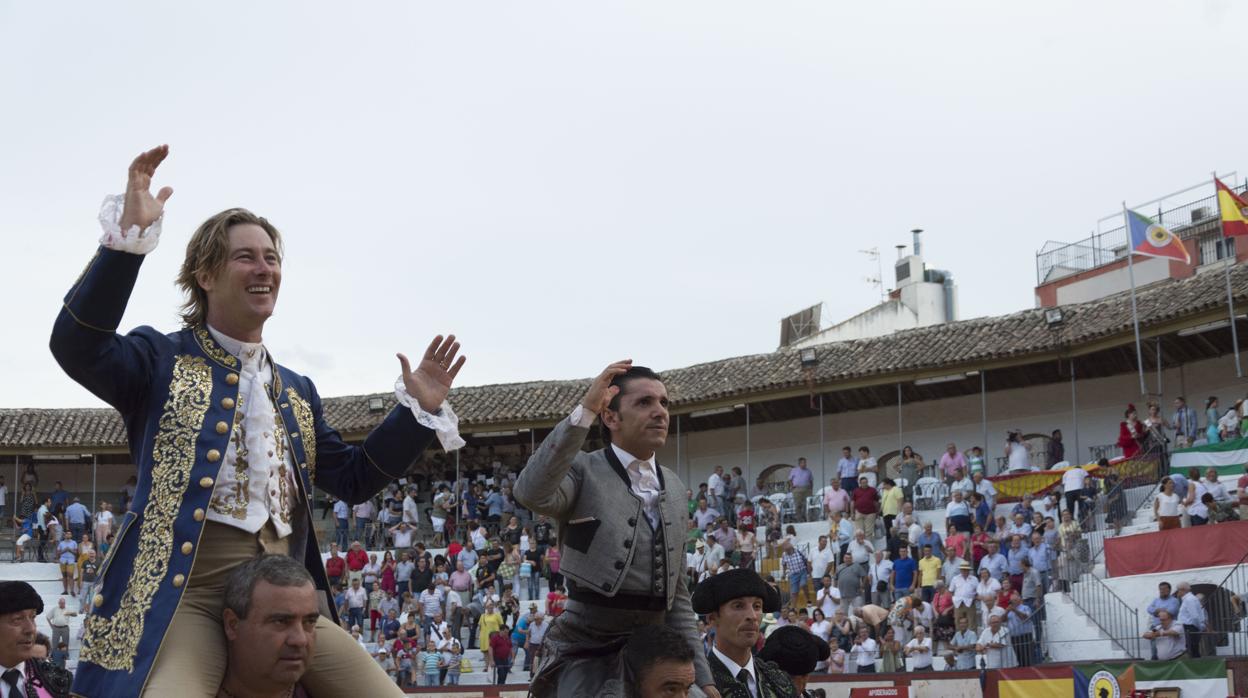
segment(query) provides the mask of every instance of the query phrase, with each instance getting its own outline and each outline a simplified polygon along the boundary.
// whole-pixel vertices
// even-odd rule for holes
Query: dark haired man
[[[401,376],[394,389],[398,404],[360,446],[348,445],[325,421],[313,382],[275,362],[263,343],[263,327],[274,311],[282,278],[282,238],[272,223],[244,209],[230,209],[209,218],[189,239],[178,282],[186,296],[183,330],[168,334],[143,326],[124,336],[116,333],[146,254],[155,248],[170,187],[151,194],[151,178],[169,150],[163,145],[136,157],[130,168],[126,195],[107,198],[100,218],[105,230],[100,249],[65,298],[51,335],[51,352],[69,376],[121,413],[140,475],[128,518],[118,533],[88,619],[73,692],[88,697],[211,695],[218,690],[227,660],[222,624],[221,583],[228,571],[262,551],[286,553],[305,564],[327,606],[332,603],[309,508],[313,483],[348,503],[364,502],[405,472],[437,435],[447,449],[463,445],[445,399],[463,361],[453,337],[435,339],[415,369],[400,355]],[[342,659],[317,663],[304,680],[319,695],[389,695],[399,691],[344,631],[323,618],[319,652]]]
[[[568,418],[560,422],[534,453],[515,484],[514,495],[521,505],[557,520],[562,554],[559,570],[568,583],[569,601],[546,635],[542,661],[529,690],[537,697],[596,695],[608,679],[620,679],[619,649],[637,626],[665,623],[680,632],[694,651],[700,646],[685,576],[684,542],[688,512],[682,496],[686,488],[674,472],[656,463],[656,450],[665,444],[669,423],[667,391],[658,374],[625,360],[611,364],[593,380],[584,398]],[[718,698],[705,656],[695,653],[696,684]],[[587,454],[581,450],[595,419],[600,418],[607,447]]]
[[[696,613],[707,616],[708,621],[715,629],[715,639],[709,660],[717,689],[726,698],[790,698],[798,695],[790,676],[774,664],[753,654],[761,633],[760,623],[763,614],[776,613],[782,608],[779,592],[767,583],[753,570],[735,569],[708,578],[697,586],[692,597],[692,608]]]
[[[227,667],[218,696],[222,698],[241,696],[282,698],[307,696],[299,681],[309,667],[315,648],[316,632],[319,616],[317,591],[312,578],[302,563],[282,555],[261,555],[235,569],[226,582],[224,594],[223,625],[227,641]]]
[[[631,680],[625,682],[614,680],[609,682],[604,696],[626,696],[630,698],[686,698],[695,679],[694,661],[695,653],[689,646],[683,634],[666,625],[652,625],[638,627],[629,639],[623,653],[624,663]]]

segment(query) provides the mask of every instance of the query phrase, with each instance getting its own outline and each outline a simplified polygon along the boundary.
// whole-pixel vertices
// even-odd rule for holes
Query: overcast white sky
[[[0,0],[0,282],[6,330],[0,345],[0,407],[87,406],[100,404],[60,372],[46,345],[63,294],[94,251],[99,201],[122,190],[132,156],[165,141],[172,150],[155,183],[174,186],[161,245],[147,260],[122,325],[177,329],[174,275],[190,233],[208,214],[240,204],[272,219],[287,237],[282,297],[264,338],[279,360],[315,379],[322,396],[389,390],[397,371],[394,351],[418,352],[435,332],[456,331],[469,357],[461,384],[584,377],[622,356],[662,370],[776,348],[779,318],[822,299],[826,318],[844,319],[879,299],[863,278],[876,267],[856,251],[878,245],[889,263],[911,227],[924,227],[927,263],[956,274],[963,319],[1032,307],[1036,251],[1048,239],[1075,241],[1121,201],[1144,201],[1201,181],[1211,169],[1247,171],[1245,46],[1248,6],[1226,0],[1155,2],[557,2],[479,3],[373,2],[56,3]]]

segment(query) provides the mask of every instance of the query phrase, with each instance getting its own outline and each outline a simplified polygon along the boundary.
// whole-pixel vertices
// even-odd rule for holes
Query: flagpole
[[[1231,257],[1230,264],[1224,265],[1225,279],[1226,283],[1230,326],[1232,335],[1235,364],[1237,378],[1243,378],[1238,344],[1236,322],[1230,274],[1230,269],[1235,263],[1237,254]],[[1217,185],[1218,181],[1216,171],[1212,172],[1215,188],[1215,201],[1218,205],[1219,219],[1219,227],[1222,228],[1221,203]],[[1227,238],[1223,228],[1223,240],[1224,250],[1228,246],[1226,242]]]
[[[1147,396],[1142,358],[1134,276],[1133,268],[1134,244],[1132,237],[1128,210],[1124,201],[1122,202],[1124,225],[1127,238],[1127,249],[1131,304],[1133,321],[1135,344],[1141,396]]]

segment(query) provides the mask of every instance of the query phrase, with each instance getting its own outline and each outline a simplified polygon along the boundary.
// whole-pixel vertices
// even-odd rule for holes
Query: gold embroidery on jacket
[[[276,446],[272,461],[278,463],[279,494],[278,513],[284,523],[289,524],[291,520],[291,494],[289,490],[287,456],[286,430],[280,412],[274,410],[274,438]]]
[[[210,405],[212,382],[212,370],[202,358],[180,355],[175,358],[168,397],[153,444],[152,487],[142,514],[136,552],[124,594],[115,613],[110,618],[98,613],[87,616],[81,659],[107,670],[133,672],[137,650],[154,597],[166,579],[173,548],[174,525],[196,456],[196,443]]]
[[[237,358],[227,352],[215,342],[206,328],[202,325],[194,329],[194,333],[200,344],[204,352],[211,358],[229,368],[236,368],[240,365]]]
[[[314,481],[316,462],[316,435],[314,430],[313,415],[310,405],[304,398],[297,393],[293,387],[288,387],[286,392],[299,430],[308,469],[310,481]]]
[[[209,507],[215,512],[241,520],[246,520],[250,497],[250,465],[244,421],[244,408],[243,397],[239,395],[231,437],[235,449],[234,482],[225,487],[219,487]]]

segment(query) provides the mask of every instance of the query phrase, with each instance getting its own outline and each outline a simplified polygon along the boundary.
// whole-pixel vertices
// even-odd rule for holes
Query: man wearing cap
[[[43,610],[42,600],[30,584],[20,581],[0,581],[0,695],[14,696],[63,698],[69,695],[72,674],[44,659],[35,659],[36,618]]]
[[[831,652],[829,644],[819,637],[801,627],[789,625],[777,629],[767,639],[758,657],[775,664],[789,676],[798,695],[805,697],[812,695],[805,690],[809,674],[813,672],[817,663],[827,660]]]
[[[734,569],[707,579],[696,588],[692,596],[692,608],[695,613],[706,616],[715,629],[715,641],[708,659],[716,688],[724,698],[794,698],[799,694],[788,674],[775,664],[755,656],[753,650],[758,641],[760,620],[764,614],[777,613],[781,607],[779,593],[752,570]]]
[[[656,463],[656,451],[666,443],[669,421],[667,390],[658,374],[625,360],[610,364],[591,384],[580,404],[548,435],[520,473],[513,491],[518,504],[558,521],[561,551],[560,572],[567,581],[570,596],[561,615],[550,624],[530,691],[538,697],[596,695],[607,680],[622,677],[621,648],[636,627],[663,623],[680,631],[695,651],[696,684],[710,696],[718,696],[697,630],[686,579],[684,547],[688,515],[684,484],[674,472]],[[581,450],[596,418],[608,447],[587,453]]]

